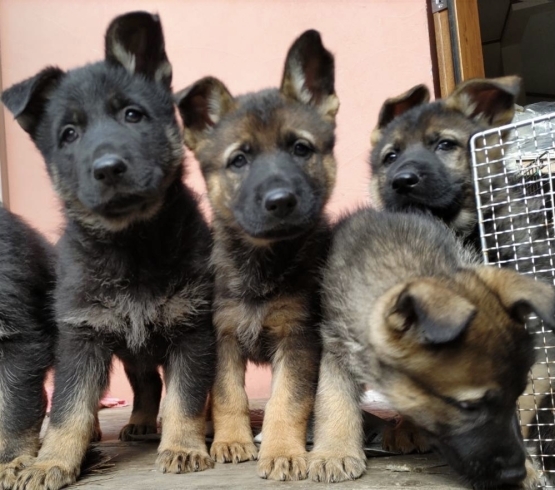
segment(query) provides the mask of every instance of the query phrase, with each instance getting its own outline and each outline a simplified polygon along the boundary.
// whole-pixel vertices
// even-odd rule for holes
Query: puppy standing
[[[39,447],[39,433],[46,409],[46,397],[43,386],[47,370],[53,362],[56,331],[51,309],[51,296],[54,286],[54,275],[55,255],[50,245],[35,231],[17,217],[0,206],[0,488],[10,487],[15,481],[17,471],[29,464],[36,455]]]
[[[190,190],[182,182],[183,145],[170,90],[171,67],[166,56],[159,17],[138,11],[115,18],[106,31],[106,60],[67,72],[50,67],[6,91],[1,98],[43,154],[53,185],[63,203],[67,222],[59,247],[60,255],[55,296],[55,314],[60,331],[51,422],[36,463],[20,473],[15,488],[22,490],[58,489],[75,481],[92,434],[99,398],[108,385],[110,365],[114,354],[122,360],[134,392],[133,414],[121,437],[155,431],[162,384],[156,368],[163,366],[167,392],[163,414],[164,424],[157,462],[158,470],[176,473],[201,470],[214,466],[205,446],[205,405],[215,370],[215,341],[210,312],[212,281],[208,269],[210,234]]]
[[[338,224],[323,279],[324,320],[322,329],[324,347],[315,412],[315,445],[310,457],[309,475],[316,481],[335,482],[359,477],[364,470],[366,462],[362,446],[362,423],[358,402],[365,383],[377,388],[402,416],[423,430],[431,442],[463,477],[479,488],[503,485],[520,485],[531,489],[537,482],[534,469],[526,464],[526,453],[514,414],[515,401],[525,388],[528,371],[534,360],[532,337],[523,327],[527,314],[533,312],[552,325],[555,321],[555,291],[551,287],[511,271],[481,265],[439,221],[418,214],[390,213],[363,209]]]
[[[213,223],[215,240],[212,262],[216,282],[214,318],[218,339],[218,366],[212,401],[215,436],[210,453],[219,462],[255,459],[257,454],[250,427],[247,397],[244,388],[246,362],[271,363],[273,372],[272,394],[266,409],[258,467],[260,477],[281,480],[298,480],[306,477],[306,430],[317,381],[320,344],[317,328],[319,268],[326,255],[330,233],[322,211],[335,183],[336,164],[333,155],[335,117],[339,103],[334,91],[334,63],[332,55],[324,48],[317,31],[307,31],[294,42],[287,56],[281,87],[234,98],[219,80],[204,78],[176,96],[184,122],[186,145],[193,150],[201,165],[214,215]]]

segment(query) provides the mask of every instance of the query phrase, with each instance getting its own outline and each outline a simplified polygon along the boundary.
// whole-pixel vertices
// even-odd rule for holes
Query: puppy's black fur
[[[211,241],[209,230],[199,211],[194,195],[182,182],[183,144],[175,116],[170,86],[172,70],[165,53],[163,36],[159,18],[140,11],[120,16],[111,23],[106,34],[106,60],[67,72],[51,67],[7,90],[1,98],[41,151],[54,186],[63,203],[67,224],[59,245],[60,256],[55,297],[55,314],[60,330],[51,424],[36,464],[20,474],[17,489],[57,489],[74,481],[92,433],[97,402],[108,384],[111,359],[115,355],[122,360],[135,394],[131,422],[122,430],[121,438],[155,431],[162,384],[156,368],[163,366],[167,392],[163,414],[164,422],[157,466],[163,472],[197,471],[213,466],[204,442],[204,415],[206,398],[214,377],[215,351],[211,314],[212,279],[207,267]]]
[[[34,230],[19,218],[0,206],[0,482],[7,481],[13,482],[14,476],[19,467],[28,463],[37,454],[39,443],[39,434],[46,407],[46,398],[43,386],[47,370],[53,362],[56,331],[51,309],[51,295],[54,285],[54,268],[55,258],[53,248]]]

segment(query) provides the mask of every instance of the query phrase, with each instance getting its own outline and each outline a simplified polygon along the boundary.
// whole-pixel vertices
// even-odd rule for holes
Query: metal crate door
[[[555,160],[555,113],[475,134],[471,141],[472,167],[478,215],[482,254],[485,262],[503,267],[511,267],[520,272],[555,283],[555,231],[554,226],[555,206],[553,176]],[[536,337],[537,361],[530,374],[530,379],[526,390],[519,400],[518,415],[529,450],[548,478],[544,483],[547,488],[555,488],[555,417],[553,412],[555,388],[555,335],[537,319],[531,319],[526,328]]]

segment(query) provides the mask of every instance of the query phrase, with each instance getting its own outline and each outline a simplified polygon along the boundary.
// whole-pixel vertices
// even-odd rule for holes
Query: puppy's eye
[[[454,141],[445,139],[440,141],[439,142],[436,147],[436,152],[437,150],[446,151],[450,151],[456,148],[459,145]]]
[[[482,400],[469,400],[465,401],[461,401],[457,402],[457,406],[462,410],[469,412],[476,411],[480,409],[483,405]]]
[[[314,150],[313,149],[308,142],[306,142],[302,140],[295,142],[295,143],[293,147],[293,151],[294,155],[298,157],[305,158],[312,154]]]
[[[78,137],[79,136],[77,131],[75,127],[71,126],[66,126],[62,131],[60,139],[62,143],[68,144],[74,142]]]
[[[125,121],[129,123],[137,123],[141,121],[143,119],[144,115],[142,112],[135,108],[127,108],[125,111],[124,118],[125,116]]]
[[[398,155],[396,152],[392,151],[386,154],[383,159],[383,163],[384,165],[388,165],[396,161],[398,157]]]
[[[228,163],[228,168],[237,169],[239,169],[247,165],[248,161],[246,155],[242,153],[238,153],[233,156],[230,159]]]

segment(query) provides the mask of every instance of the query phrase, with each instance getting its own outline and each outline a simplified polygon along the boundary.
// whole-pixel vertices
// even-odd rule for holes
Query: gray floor
[[[129,417],[130,408],[100,410],[100,420],[104,435],[103,440],[98,446],[101,451],[103,464],[90,474],[80,480],[71,488],[113,490],[127,489],[140,490],[215,489],[239,489],[248,490],[257,488],[304,489],[332,488],[336,490],[398,488],[440,489],[465,488],[440,458],[431,454],[423,455],[384,457],[372,458],[368,460],[368,472],[360,479],[355,481],[328,485],[306,481],[298,482],[278,482],[262,480],[256,476],[256,462],[243,463],[238,465],[226,464],[218,464],[214,469],[199,473],[172,475],[158,473],[154,469],[157,443],[153,441],[122,443],[117,440],[117,434]]]

